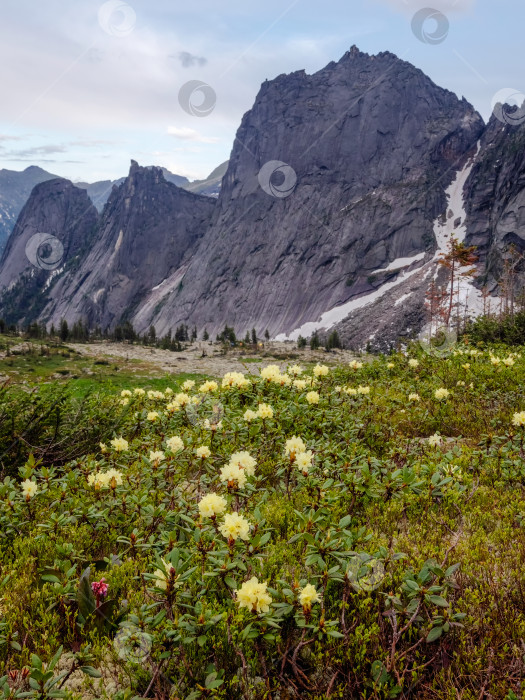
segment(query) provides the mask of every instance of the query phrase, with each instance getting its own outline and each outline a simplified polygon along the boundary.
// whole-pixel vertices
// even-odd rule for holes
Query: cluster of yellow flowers
[[[267,584],[264,582],[259,582],[256,576],[243,583],[236,593],[237,600],[240,608],[246,608],[251,611],[258,614],[265,613],[269,611],[272,599],[267,590]]]
[[[361,369],[363,367],[363,363],[359,361],[355,360],[353,360],[349,362],[349,367],[355,370]]]
[[[165,460],[165,453],[162,451],[150,451],[149,456],[149,461],[155,464],[159,464],[161,462]]]
[[[345,387],[341,390],[349,396],[366,395],[370,394],[370,387],[368,386],[360,385],[356,388],[350,387]]]
[[[259,418],[264,419],[269,419],[273,418],[274,414],[273,408],[270,405],[262,403],[264,404],[259,404],[257,412],[250,409],[246,410],[244,414],[244,421],[250,422]]]
[[[110,441],[111,446],[113,447],[115,451],[120,452],[127,451],[129,447],[129,445],[128,441],[121,437],[117,438],[115,438]]]
[[[251,381],[245,377],[244,373],[238,372],[228,372],[223,377],[221,385],[223,389],[232,388],[249,388],[251,385]]]
[[[172,453],[176,453],[184,449],[184,443],[182,439],[178,436],[174,436],[167,439],[166,444],[168,448]]]
[[[207,380],[202,384],[199,387],[198,391],[203,394],[207,393],[211,393],[217,391],[218,387],[218,386],[217,382],[211,380]]]
[[[228,486],[233,488],[236,484],[237,488],[242,488],[246,483],[247,477],[254,476],[255,472],[256,460],[246,451],[240,451],[231,455],[229,463],[221,468],[220,475],[221,482],[227,482]]]
[[[123,483],[121,472],[113,468],[112,468],[104,472],[97,472],[91,473],[88,477],[88,484],[92,486],[96,489],[105,488],[115,488]]]
[[[199,511],[202,517],[207,517],[212,518],[225,512],[227,504],[226,498],[216,493],[212,492],[203,497],[198,504]]]
[[[165,570],[164,572],[162,569],[156,569],[154,573],[155,579],[155,586],[163,590],[166,590],[168,581],[171,577],[171,572],[174,568],[171,563],[167,562],[163,557],[161,560]]]
[[[223,523],[219,526],[219,530],[222,535],[229,540],[235,541],[235,540],[240,539],[245,541],[249,540],[250,534],[250,522],[240,514],[236,512],[225,514]]]
[[[520,412],[514,413],[512,420],[512,424],[515,426],[520,427],[524,427],[525,425],[525,411]]]
[[[299,436],[294,436],[286,441],[284,450],[285,455],[289,457],[291,463],[295,463],[298,469],[303,472],[304,475],[307,475],[312,464],[313,460],[313,453],[311,450],[307,450],[304,441]]]
[[[408,362],[409,367],[413,368],[417,368],[419,366],[419,362],[417,359],[411,358]]]
[[[209,447],[205,446],[202,446],[195,448],[194,452],[199,458],[204,459],[209,458],[211,455],[211,451]]]
[[[311,391],[306,394],[306,401],[310,404],[319,404],[320,400],[320,396],[318,392],[316,391]]]
[[[318,363],[313,369],[313,373],[315,377],[321,377],[326,376],[329,374],[329,370],[328,366],[324,365],[322,365]]]
[[[435,434],[429,437],[428,440],[428,444],[431,446],[437,446],[441,445],[442,441],[442,440],[441,436],[437,433],[435,433]]]
[[[434,395],[436,399],[441,401],[446,399],[450,397],[450,392],[445,388],[438,388],[434,393]]]
[[[416,393],[411,393],[410,395],[409,393],[408,399],[409,401],[416,402],[420,401],[420,396]]]
[[[260,374],[261,378],[271,383],[278,384],[282,386],[286,386],[290,385],[292,381],[288,373],[282,374],[278,365],[269,365],[263,368],[262,367]]]

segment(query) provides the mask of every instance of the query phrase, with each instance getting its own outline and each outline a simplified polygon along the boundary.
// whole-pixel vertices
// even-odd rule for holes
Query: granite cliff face
[[[192,194],[166,181],[160,168],[143,168],[133,161],[129,174],[123,184],[114,188],[102,213],[93,245],[76,270],[67,271],[56,279],[49,294],[49,301],[41,315],[42,320],[57,324],[62,317],[71,322],[82,317],[91,326],[112,327],[120,321],[129,319],[136,307],[151,289],[161,284],[171,271],[181,265],[204,232],[215,204],[213,199]]]
[[[397,259],[428,255],[434,250],[433,222],[446,206],[445,190],[483,132],[484,122],[468,102],[437,86],[419,70],[389,53],[370,56],[353,48],[338,62],[311,76],[302,71],[264,83],[252,109],[245,115],[239,128],[211,225],[185,270],[177,270],[155,298],[156,313],[151,298],[141,305],[133,318],[140,329],[153,322],[159,334],[164,332],[182,320],[214,332],[226,321],[243,333],[247,328],[268,329],[273,336],[288,332],[353,297],[375,289],[369,275]],[[274,160],[286,165],[269,180],[264,191],[265,165]]]
[[[264,83],[252,109],[243,117],[219,193],[220,168],[208,184],[219,199],[198,196],[167,182],[159,168],[141,168],[134,162],[128,178],[112,192],[100,218],[90,209],[91,234],[74,226],[62,234],[65,239],[91,241],[60,269],[38,278],[44,291],[33,310],[41,321],[57,324],[63,316],[71,322],[81,318],[93,326],[110,327],[129,319],[141,333],[153,324],[161,336],[183,321],[213,334],[228,322],[239,335],[252,328],[281,338],[336,328],[349,347],[386,349],[398,338],[415,334],[425,322],[424,299],[430,281],[436,274],[438,257],[452,234],[479,248],[481,275],[495,287],[503,252],[510,243],[525,251],[525,124],[507,125],[493,118],[487,126],[470,104],[438,86],[416,68],[387,52],[372,57],[353,48],[339,61],[310,76],[301,71]],[[21,232],[42,203],[43,190],[36,188],[5,254],[0,276],[9,286],[28,271],[20,268]],[[51,186],[44,207],[54,212],[56,193]],[[26,306],[18,306],[18,320],[28,320]],[[68,183],[68,194],[77,202],[79,190]],[[464,290],[477,304],[475,288]],[[0,299],[0,317],[6,303]]]
[[[85,190],[77,188],[67,180],[52,179],[35,186],[28,202],[24,207],[4,250],[0,263],[0,316],[10,322],[22,322],[35,320],[40,314],[45,304],[52,280],[66,268],[73,270],[85,256],[96,235],[98,214]]]

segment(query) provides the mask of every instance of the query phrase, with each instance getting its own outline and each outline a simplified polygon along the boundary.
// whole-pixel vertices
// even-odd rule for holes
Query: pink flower
[[[101,578],[101,580],[97,582],[97,581],[92,582],[91,586],[92,590],[95,595],[97,599],[104,598],[107,594],[108,589],[108,585],[105,581],[105,578]]]

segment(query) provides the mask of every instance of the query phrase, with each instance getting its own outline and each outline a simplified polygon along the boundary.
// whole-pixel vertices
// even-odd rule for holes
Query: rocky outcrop
[[[77,188],[67,180],[53,179],[37,185],[23,209],[4,250],[0,263],[0,316],[9,322],[26,322],[35,320],[41,313],[48,299],[53,279],[66,271],[73,275],[80,261],[84,258],[94,239],[98,222],[98,214],[85,190]]]
[[[371,274],[399,258],[431,255],[435,247],[432,222],[446,209],[445,190],[482,134],[484,122],[470,104],[438,86],[416,68],[388,52],[371,57],[354,47],[339,61],[311,76],[301,71],[264,83],[252,109],[244,116],[235,141],[212,224],[185,268],[177,270],[162,290],[155,307],[148,298],[133,317],[141,329],[151,322],[161,334],[180,321],[214,332],[227,322],[240,333],[254,326],[260,332],[268,329],[273,336],[288,332],[366,291]]]
[[[71,322],[80,318],[86,321],[90,326],[113,327],[120,321],[129,320],[137,306],[151,290],[159,285],[189,256],[208,225],[216,200],[190,193],[165,180],[160,168],[145,168],[132,161],[130,172],[124,183],[113,189],[99,222],[96,241],[77,269],[57,278],[50,292],[49,301],[41,315],[41,320],[56,324],[62,317]]]
[[[520,253],[525,253],[525,123],[516,125],[506,124],[493,115],[481,139],[480,150],[471,174],[466,184],[465,194],[467,217],[467,243],[477,246],[477,251],[483,264],[481,281],[493,289],[502,272],[502,255],[511,245]]]

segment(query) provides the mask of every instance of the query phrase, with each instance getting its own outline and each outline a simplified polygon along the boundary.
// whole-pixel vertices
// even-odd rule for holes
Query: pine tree
[[[62,342],[66,342],[68,340],[69,336],[69,328],[66,320],[62,318],[60,325],[60,338]]]
[[[253,345],[256,345],[257,343],[257,336],[255,328],[252,328],[251,337],[251,341]]]

